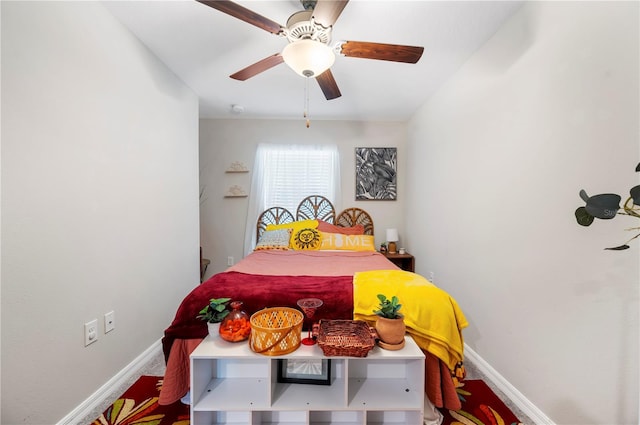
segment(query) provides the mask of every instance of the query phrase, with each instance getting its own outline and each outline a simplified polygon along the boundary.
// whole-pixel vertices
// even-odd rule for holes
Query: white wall
[[[157,340],[172,320],[178,302],[198,283],[198,109],[197,97],[159,62],[97,2],[2,2],[2,424],[49,424],[57,422]],[[99,340],[85,349],[82,325],[92,319],[99,320]],[[103,314],[114,309],[117,327],[110,334],[103,334]]]
[[[205,195],[201,207],[201,240],[204,256],[212,261],[207,273],[208,277],[227,268],[227,256],[233,256],[237,262],[243,255],[243,245],[248,202],[248,198],[223,198],[224,194],[229,187],[238,184],[250,192],[251,174],[229,174],[224,172],[232,162],[241,161],[252,169],[257,145],[263,143],[322,144],[326,143],[337,144],[340,152],[341,160],[342,195],[341,205],[335,205],[338,212],[345,208],[354,207],[363,208],[371,214],[374,221],[377,246],[384,241],[384,229],[391,227],[398,228],[402,244],[404,240],[404,226],[401,213],[407,199],[405,189],[405,158],[406,124],[395,122],[311,121],[311,128],[306,128],[303,120],[200,120],[200,155],[201,185],[205,186]],[[355,147],[398,147],[398,201],[355,201]]]
[[[433,270],[437,284],[450,292],[460,303],[471,325],[465,332],[466,342],[553,421],[564,424],[638,424],[638,334],[639,240],[624,252],[604,251],[603,247],[620,245],[633,235],[623,229],[639,225],[637,220],[623,216],[611,221],[598,221],[589,228],[578,226],[573,211],[583,204],[577,193],[584,188],[589,194],[616,192],[627,198],[629,189],[640,181],[634,170],[640,160],[639,53],[639,3],[633,2],[528,2],[411,120],[408,131],[406,223],[413,228],[408,241],[417,255],[417,271],[425,275]]]

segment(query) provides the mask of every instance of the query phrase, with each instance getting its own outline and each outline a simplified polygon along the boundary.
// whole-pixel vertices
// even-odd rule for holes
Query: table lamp
[[[399,239],[398,233],[397,229],[387,229],[386,232],[386,237],[388,249],[389,254],[394,254],[397,252],[396,249],[396,243]]]

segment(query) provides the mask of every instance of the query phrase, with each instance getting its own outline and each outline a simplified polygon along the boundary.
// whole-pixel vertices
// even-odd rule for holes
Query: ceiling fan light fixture
[[[325,44],[314,40],[306,39],[289,43],[282,52],[282,56],[286,64],[298,74],[305,77],[315,77],[321,74],[332,66],[335,60],[335,55],[332,49]]]

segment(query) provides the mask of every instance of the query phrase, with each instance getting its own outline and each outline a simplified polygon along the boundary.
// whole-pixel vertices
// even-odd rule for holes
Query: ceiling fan
[[[231,75],[233,79],[243,81],[284,62],[300,75],[316,79],[327,100],[338,98],[341,94],[330,68],[335,58],[334,52],[348,57],[363,58],[416,64],[423,54],[423,47],[356,41],[343,41],[336,44],[333,49],[329,46],[333,26],[347,4],[349,0],[300,0],[305,10],[294,13],[289,18],[285,27],[238,4],[228,0],[196,0],[203,4],[276,35],[286,37],[289,43],[281,52],[267,57]]]

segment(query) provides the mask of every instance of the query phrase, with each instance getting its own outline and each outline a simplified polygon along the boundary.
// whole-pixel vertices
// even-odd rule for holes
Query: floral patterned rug
[[[520,420],[511,411],[487,385],[483,380],[465,380],[462,387],[458,388],[457,391],[462,403],[462,409],[455,411],[441,409],[444,419],[441,425],[510,425],[521,424]]]
[[[91,425],[189,425],[189,406],[183,404],[179,401],[171,405],[163,406],[158,404],[159,393],[164,378],[155,376],[142,376],[96,420]],[[480,380],[465,380],[463,386],[457,390],[462,402],[462,409],[457,411],[442,410],[444,417],[442,425],[511,425],[521,423],[518,419],[484,382]]]
[[[151,376],[142,376],[97,419],[91,425],[189,425],[189,406],[183,404],[179,401],[171,405],[163,406],[158,404],[159,393],[163,382],[163,377]]]

